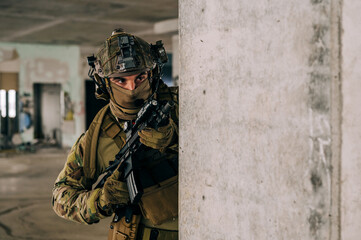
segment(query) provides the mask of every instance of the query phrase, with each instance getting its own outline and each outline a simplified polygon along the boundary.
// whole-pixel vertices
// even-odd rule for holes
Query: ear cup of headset
[[[96,97],[98,99],[106,100],[106,101],[110,99],[110,97],[108,92],[106,88],[106,83],[105,85],[104,79],[102,79],[96,72],[94,75],[94,80],[96,84],[95,98]]]

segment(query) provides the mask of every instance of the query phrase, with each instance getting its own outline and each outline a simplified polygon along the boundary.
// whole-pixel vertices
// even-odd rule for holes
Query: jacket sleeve
[[[77,222],[88,224],[96,223],[101,219],[110,215],[112,213],[106,213],[100,210],[98,206],[99,197],[101,193],[101,189],[92,190],[92,181],[84,177],[83,166],[83,147],[82,143],[86,137],[84,133],[73,146],[67,158],[67,162],[57,178],[53,189],[52,206],[57,215],[64,218]]]

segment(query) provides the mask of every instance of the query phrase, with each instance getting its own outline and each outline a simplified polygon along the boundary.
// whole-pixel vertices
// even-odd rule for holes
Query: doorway
[[[45,144],[50,145],[54,145],[61,146],[61,84],[36,83],[33,85],[34,95],[34,138]]]

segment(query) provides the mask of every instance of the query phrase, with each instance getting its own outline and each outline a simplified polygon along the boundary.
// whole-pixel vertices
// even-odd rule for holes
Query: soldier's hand
[[[109,209],[112,205],[121,204],[125,204],[128,202],[129,198],[129,194],[128,192],[126,183],[119,180],[120,174],[119,170],[117,168],[113,173],[106,181],[101,192],[99,204],[101,208],[105,211]]]
[[[169,119],[169,121],[168,125],[161,127],[157,130],[150,128],[146,128],[138,133],[140,137],[140,142],[149,147],[163,151],[170,145],[175,141],[177,136],[176,131],[177,126],[176,125],[172,119]]]

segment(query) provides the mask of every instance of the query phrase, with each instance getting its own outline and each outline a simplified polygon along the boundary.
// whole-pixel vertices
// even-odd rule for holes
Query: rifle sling
[[[88,129],[85,135],[84,154],[84,158],[83,162],[84,166],[84,173],[85,177],[89,179],[93,179],[96,171],[96,163],[97,149],[99,134],[100,134],[100,130],[104,117],[108,111],[109,107],[109,105],[107,105],[101,109],[97,114]]]

